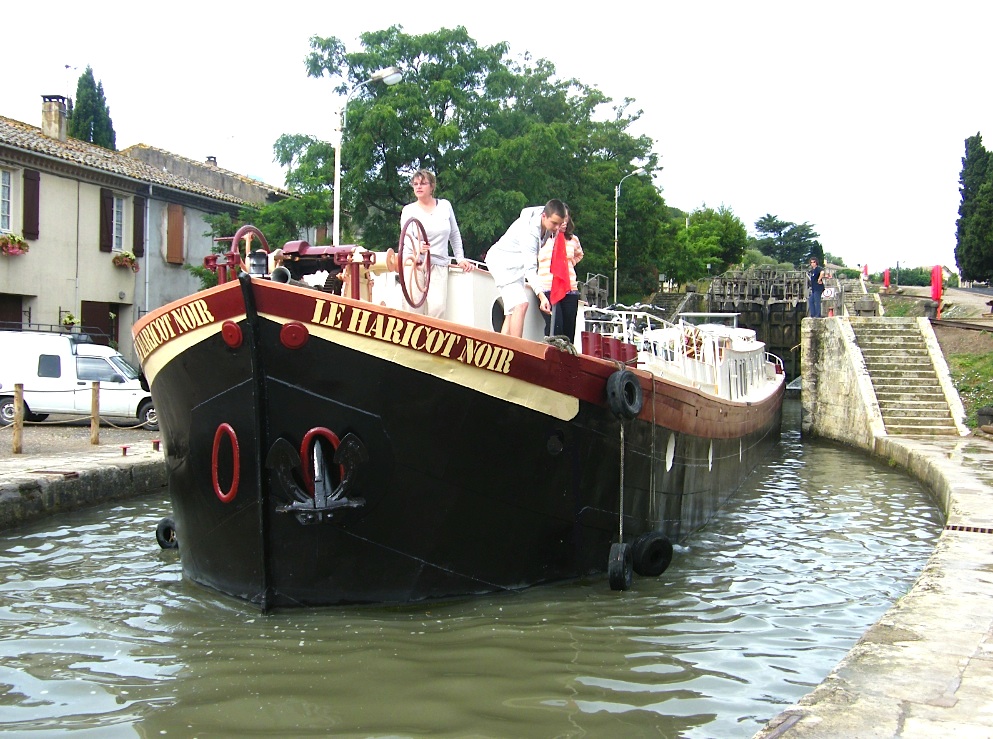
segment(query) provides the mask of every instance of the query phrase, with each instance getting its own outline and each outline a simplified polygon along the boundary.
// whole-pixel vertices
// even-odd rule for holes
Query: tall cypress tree
[[[101,82],[97,84],[91,67],[88,65],[78,81],[75,101],[69,121],[69,135],[77,139],[90,142],[108,149],[116,150],[116,136]]]
[[[993,278],[993,159],[983,145],[981,135],[977,134],[965,140],[965,155],[962,160],[962,170],[960,174],[960,192],[961,198],[956,232],[957,240],[955,252],[957,265],[964,280],[988,280]]]

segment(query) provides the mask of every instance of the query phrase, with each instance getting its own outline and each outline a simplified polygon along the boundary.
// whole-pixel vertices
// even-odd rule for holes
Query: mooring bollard
[[[23,384],[14,384],[14,416],[12,438],[12,453],[16,455],[24,453],[22,444],[23,438],[24,403],[23,398]]]
[[[99,445],[99,391],[100,385],[99,381],[93,381],[91,385],[91,413],[90,436],[90,441],[91,445]]]

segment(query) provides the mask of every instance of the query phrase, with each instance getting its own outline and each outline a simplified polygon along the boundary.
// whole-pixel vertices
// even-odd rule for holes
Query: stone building
[[[129,359],[134,359],[129,328],[140,315],[199,289],[199,282],[183,265],[200,265],[213,246],[205,216],[227,212],[233,215],[246,205],[259,205],[291,196],[288,191],[219,168],[213,158],[202,164],[143,144],[118,152],[68,137],[66,101],[63,96],[43,96],[41,128],[0,116],[0,232],[23,237],[27,252],[0,254],[0,328],[56,328],[75,319],[76,327],[114,345]]]

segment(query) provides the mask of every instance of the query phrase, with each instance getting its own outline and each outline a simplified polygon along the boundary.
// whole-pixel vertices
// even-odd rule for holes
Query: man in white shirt
[[[566,216],[566,207],[560,200],[552,199],[543,206],[525,208],[503,236],[487,252],[485,261],[503,301],[505,315],[501,333],[519,337],[523,335],[524,323],[528,305],[525,282],[538,297],[541,310],[549,312],[548,299],[544,294],[537,278],[537,257],[540,246],[546,239],[555,234]]]

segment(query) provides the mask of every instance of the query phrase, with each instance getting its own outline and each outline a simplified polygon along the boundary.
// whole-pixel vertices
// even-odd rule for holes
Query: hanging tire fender
[[[652,531],[643,534],[636,538],[632,545],[632,551],[633,569],[639,576],[656,577],[662,574],[670,565],[673,553],[673,546],[669,538],[660,532]]]
[[[175,524],[173,520],[167,517],[160,520],[156,528],[156,539],[159,545],[163,549],[176,549],[179,545],[176,533]]]
[[[640,412],[643,405],[643,393],[640,382],[635,374],[628,370],[624,369],[615,371],[608,379],[606,385],[606,392],[608,405],[612,413],[617,417],[623,419],[634,419]]]
[[[630,588],[632,581],[632,558],[631,545],[627,543],[615,543],[611,545],[608,563],[608,577],[610,589],[614,591],[624,591]]]

